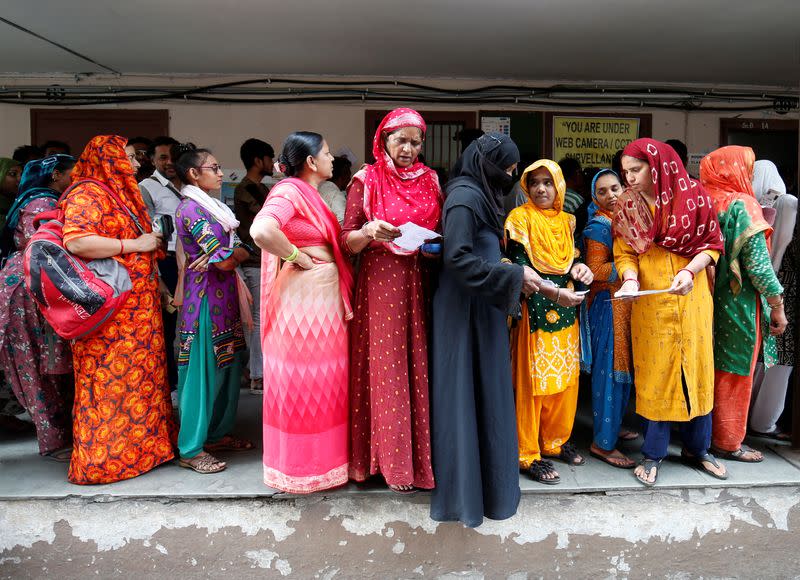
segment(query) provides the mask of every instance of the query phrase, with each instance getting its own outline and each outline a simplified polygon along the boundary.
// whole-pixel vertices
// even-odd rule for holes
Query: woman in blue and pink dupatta
[[[295,132],[286,139],[279,161],[288,178],[275,185],[253,224],[251,234],[256,244],[262,248],[261,329],[264,372],[263,439],[264,483],[270,487],[292,493],[310,493],[338,486],[348,481],[348,324],[352,317],[351,298],[353,287],[352,267],[339,244],[341,230],[338,221],[319,195],[318,185],[332,176],[332,156],[322,136],[312,132]]]

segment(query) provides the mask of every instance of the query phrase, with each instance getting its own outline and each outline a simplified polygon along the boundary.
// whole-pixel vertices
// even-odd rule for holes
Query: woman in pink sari
[[[292,493],[310,493],[345,484],[348,478],[348,321],[352,318],[351,299],[353,284],[352,268],[339,245],[340,227],[335,216],[324,203],[317,190],[318,185],[331,177],[333,158],[321,134],[297,131],[287,137],[280,160],[287,178],[275,185],[250,230],[255,243],[262,249],[261,320],[264,373],[263,413],[264,483],[270,487]]]

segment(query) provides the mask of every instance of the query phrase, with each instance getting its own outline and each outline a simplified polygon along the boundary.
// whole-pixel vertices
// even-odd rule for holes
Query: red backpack
[[[66,339],[75,339],[93,334],[126,302],[132,286],[131,279],[124,265],[112,258],[97,259],[86,261],[70,253],[64,245],[63,237],[64,211],[60,208],[39,214],[34,223],[39,227],[31,238],[24,252],[24,264],[25,284],[46,320],[57,334]],[[145,233],[139,221],[113,191],[97,180],[87,179],[75,183],[60,197],[59,204],[75,186],[89,182],[102,188],[121,208],[125,209],[141,233]]]

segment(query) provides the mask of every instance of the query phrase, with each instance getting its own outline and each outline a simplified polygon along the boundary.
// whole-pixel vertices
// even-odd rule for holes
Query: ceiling
[[[283,74],[400,77],[458,77],[572,81],[734,84],[797,87],[800,82],[800,0],[672,0],[659,2],[636,0],[398,0],[391,2],[356,0],[298,0],[286,2],[255,0],[4,0],[0,17],[93,60],[95,64],[0,21],[0,74],[27,75],[73,73],[269,75]]]

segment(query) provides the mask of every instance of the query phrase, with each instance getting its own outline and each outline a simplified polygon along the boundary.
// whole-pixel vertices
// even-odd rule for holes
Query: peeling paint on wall
[[[127,500],[96,502],[82,499],[0,502],[0,577],[36,576],[46,573],[64,578],[79,577],[89,568],[110,576],[128,566],[146,576],[166,568],[173,574],[212,576],[236,572],[237,577],[311,578],[326,580],[340,577],[465,578],[498,578],[579,577],[620,578],[640,575],[646,557],[650,571],[655,557],[662,577],[735,576],[752,570],[769,577],[769,571],[800,570],[800,551],[785,546],[795,545],[800,525],[800,487],[675,491],[656,490],[633,493],[523,496],[517,516],[507,521],[486,523],[478,529],[430,521],[425,495],[405,501],[380,495],[363,495],[262,500],[175,501]],[[702,569],[714,562],[713,574]]]

